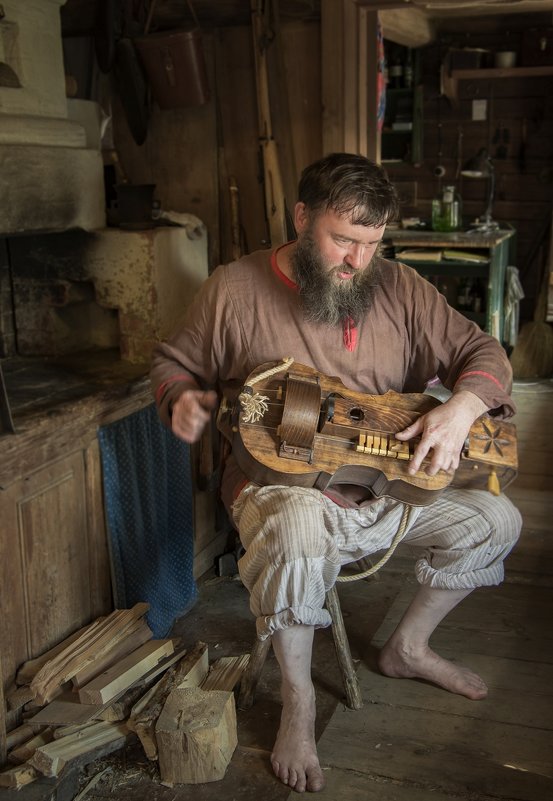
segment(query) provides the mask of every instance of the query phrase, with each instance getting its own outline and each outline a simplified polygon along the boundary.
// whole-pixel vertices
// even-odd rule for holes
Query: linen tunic
[[[297,287],[277,267],[276,252],[261,250],[229,264],[219,266],[203,284],[175,334],[155,347],[152,360],[151,380],[162,421],[170,427],[170,406],[185,388],[213,389],[231,398],[235,396],[250,373],[261,364],[290,356],[326,375],[339,378],[350,390],[379,395],[391,390],[398,392],[423,392],[428,382],[437,376],[448,390],[469,390],[479,397],[496,416],[507,419],[516,411],[509,394],[512,377],[511,366],[500,343],[454,309],[431,283],[405,264],[376,257],[374,261],[381,277],[372,305],[355,328],[348,324],[336,327],[306,321]],[[246,480],[231,455],[227,462],[222,481],[222,499],[229,510],[236,492]]]

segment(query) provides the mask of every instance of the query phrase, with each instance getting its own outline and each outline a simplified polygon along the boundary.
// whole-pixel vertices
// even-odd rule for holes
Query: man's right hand
[[[218,399],[216,391],[185,390],[172,405],[171,425],[172,430],[175,435],[186,442],[191,444],[199,440],[204,429],[210,418],[210,413],[217,405]]]

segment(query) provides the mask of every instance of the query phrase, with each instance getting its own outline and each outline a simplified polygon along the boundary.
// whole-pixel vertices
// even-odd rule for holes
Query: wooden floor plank
[[[460,651],[470,649],[471,653],[553,663],[553,628],[549,623],[553,618],[553,594],[549,588],[505,584],[497,588],[483,588],[474,592],[447,617],[437,629],[432,638],[432,645],[437,650],[445,648]],[[413,597],[417,586],[406,584],[404,589],[398,594],[385,619],[375,634],[373,640],[373,645],[380,646],[389,638]]]
[[[418,787],[413,783],[400,784],[377,775],[371,776],[359,771],[349,770],[344,770],[332,765],[323,766],[326,783],[325,788],[316,795],[317,801],[392,801],[461,801],[461,797],[432,789],[430,796],[428,787]],[[298,793],[292,792],[288,797],[289,801],[297,801]]]
[[[474,793],[504,799],[516,798],[520,801],[545,801],[553,796],[553,768],[550,755],[553,751],[553,732],[534,729],[424,710],[381,704],[370,704],[370,711],[337,710],[319,742],[319,754],[322,762],[345,771],[352,770],[401,782],[471,799]],[[354,716],[364,717],[364,726],[353,720]]]
[[[476,703],[461,696],[453,695],[442,689],[421,681],[391,679],[381,674],[369,665],[359,670],[359,679],[363,697],[372,703],[380,703],[421,709],[447,714],[547,730],[551,725],[553,714],[553,664],[547,664],[446,650],[441,649],[440,654],[459,664],[466,665],[481,675],[488,685],[489,693],[487,698]]]

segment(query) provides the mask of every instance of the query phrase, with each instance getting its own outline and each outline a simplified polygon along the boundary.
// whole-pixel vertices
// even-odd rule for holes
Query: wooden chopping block
[[[161,781],[168,786],[176,784],[193,784],[217,781],[223,778],[237,743],[237,726],[234,696],[230,691],[212,690],[206,691],[199,688],[177,688],[170,693],[156,725],[156,735]]]

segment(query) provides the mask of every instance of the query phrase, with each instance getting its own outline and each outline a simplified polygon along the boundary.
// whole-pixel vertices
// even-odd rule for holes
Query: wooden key
[[[395,439],[391,448],[396,452],[396,458],[404,460],[410,460],[409,447],[409,443],[396,440]]]

